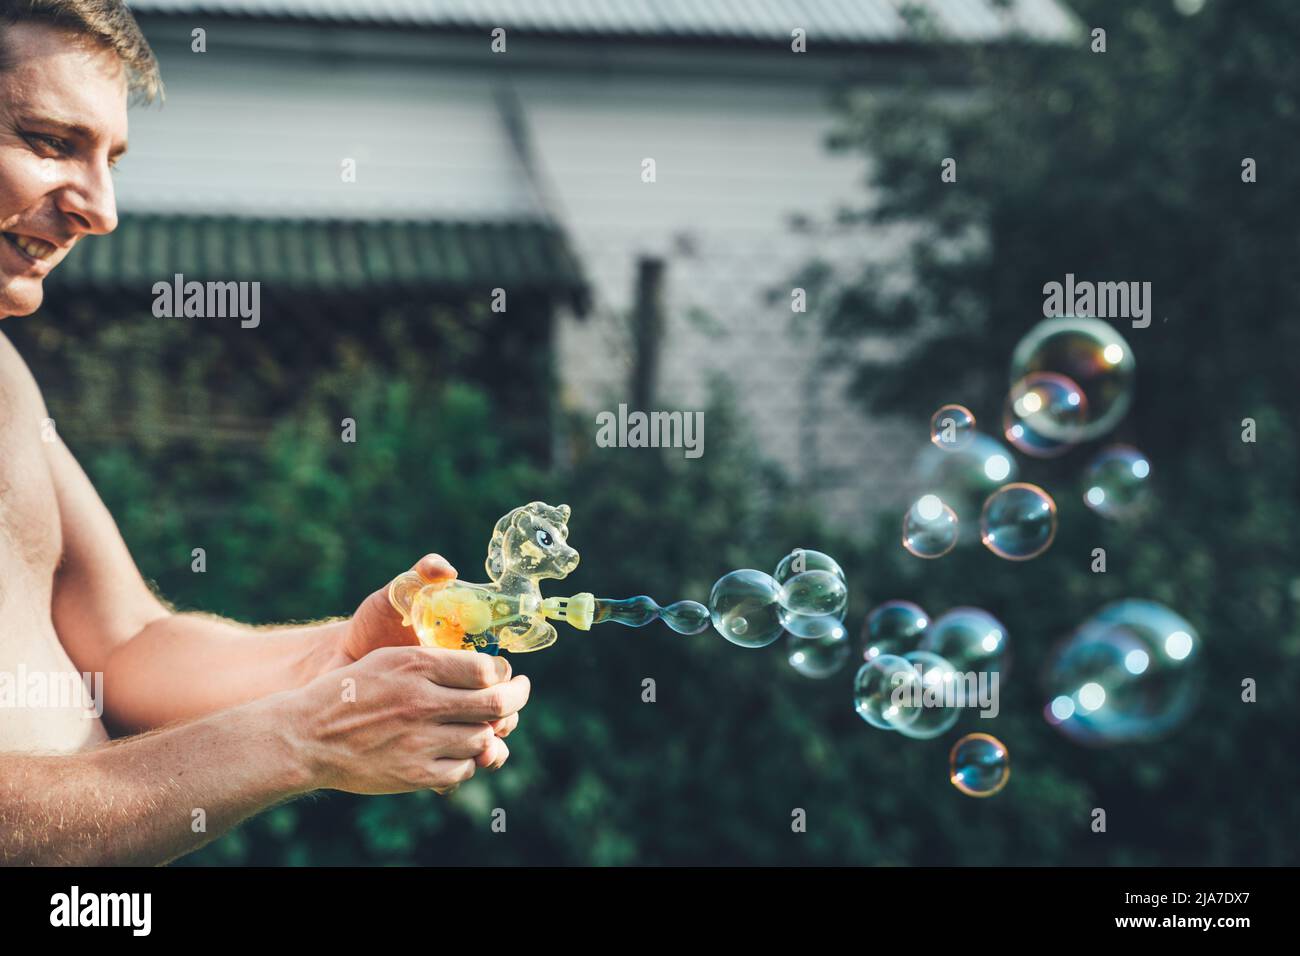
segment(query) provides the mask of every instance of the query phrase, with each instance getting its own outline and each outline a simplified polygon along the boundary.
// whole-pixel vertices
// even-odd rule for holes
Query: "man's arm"
[[[146,730],[242,704],[278,691],[302,686],[318,675],[356,659],[372,648],[413,643],[416,639],[388,603],[382,589],[372,594],[358,611],[359,628],[349,620],[294,627],[256,628],[201,614],[174,614],[161,604],[143,580],[112,517],[79,464],[59,439],[47,446],[47,457],[57,496],[64,536],[63,558],[56,574],[52,607],[55,630],[79,671],[103,672],[105,713],[112,725],[122,731]],[[455,570],[437,555],[429,555],[415,567],[429,581],[455,575]]]
[[[513,727],[531,689],[526,677],[510,678],[506,661],[473,652],[417,647],[379,649],[361,661],[317,678],[304,688],[286,691],[198,720],[73,755],[0,754],[0,864],[161,864],[198,848],[246,818],[278,802],[321,787],[375,795],[424,789],[447,790],[470,778],[478,767],[498,768],[509,755],[496,727]],[[201,818],[206,829],[194,832]]]
[[[0,753],[0,865],[147,865],[165,863],[200,847],[261,810],[310,789],[311,778],[286,728],[271,720],[267,707],[261,703],[171,729],[139,736],[86,753],[44,756]]]

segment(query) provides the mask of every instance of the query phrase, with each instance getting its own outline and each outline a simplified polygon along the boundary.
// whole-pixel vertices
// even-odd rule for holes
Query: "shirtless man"
[[[208,616],[172,613],[146,586],[112,518],[83,471],[49,425],[41,392],[19,355],[0,330],[0,683],[8,676],[12,701],[0,704],[0,863],[160,864],[192,851],[246,818],[278,802],[323,787],[373,795],[430,788],[446,792],[481,768],[498,769],[509,755],[503,739],[514,727],[531,688],[501,657],[419,647],[379,588],[348,619],[308,626],[256,629]],[[0,318],[30,315],[41,304],[43,279],[83,237],[110,233],[118,223],[110,169],[126,149],[128,94],[155,95],[159,80],[153,55],[121,0],[0,0]],[[81,707],[14,706],[13,684],[21,678],[52,681],[73,674],[102,674],[103,721]],[[427,555],[414,566],[427,581],[456,575],[439,555]]]

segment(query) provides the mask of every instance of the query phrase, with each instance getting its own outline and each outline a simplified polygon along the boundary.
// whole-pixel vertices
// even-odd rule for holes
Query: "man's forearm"
[[[197,849],[251,815],[313,788],[313,772],[305,765],[289,695],[282,694],[211,717],[132,738],[88,752],[59,756],[0,754],[0,864],[160,864]]]
[[[271,628],[256,628],[201,614],[173,614],[151,623],[111,653],[104,670],[104,712],[114,727],[127,731],[145,730],[208,714],[303,685],[326,670],[348,662],[340,652],[349,621]]]

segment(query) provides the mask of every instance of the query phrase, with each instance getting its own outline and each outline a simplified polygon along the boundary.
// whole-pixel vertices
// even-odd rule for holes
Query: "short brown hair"
[[[0,0],[0,72],[11,66],[4,43],[6,26],[27,22],[41,23],[66,29],[91,38],[114,50],[126,68],[129,88],[134,98],[147,103],[162,97],[162,82],[156,58],[132,14],[123,0]]]

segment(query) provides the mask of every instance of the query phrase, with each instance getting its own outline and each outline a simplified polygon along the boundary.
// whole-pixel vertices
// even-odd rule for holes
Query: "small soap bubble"
[[[708,608],[698,602],[685,600],[674,603],[663,609],[661,616],[667,625],[674,631],[681,634],[692,635],[700,633],[710,626],[710,613]]]
[[[854,681],[854,700],[856,712],[868,723],[877,728],[891,730],[914,723],[920,716],[921,679],[916,667],[900,656],[884,654],[866,662],[859,668]]]
[[[1057,509],[1054,501],[1041,487],[1026,483],[1013,483],[1000,488],[986,500],[981,516],[981,538],[990,551],[1002,558],[1018,561],[1032,559],[1044,553],[1052,543],[1057,529]]]
[[[1084,481],[1084,501],[1091,510],[1105,517],[1116,520],[1131,519],[1141,514],[1150,503],[1150,462],[1138,449],[1123,445],[1115,445],[1100,451],[1086,469]]]
[[[959,404],[947,404],[938,409],[932,417],[930,425],[931,439],[934,445],[946,451],[955,451],[970,444],[975,434],[975,417],[969,409]]]
[[[817,679],[827,678],[838,672],[849,658],[851,649],[847,634],[841,622],[834,619],[821,618],[816,620],[827,622],[827,629],[819,636],[803,637],[792,635],[787,641],[788,662],[797,672],[806,677]],[[835,621],[833,626],[828,621]]]
[[[772,575],[778,584],[784,584],[797,574],[813,570],[824,570],[835,574],[841,581],[845,581],[844,572],[834,558],[822,552],[810,549],[797,548],[781,559]]]
[[[929,494],[918,499],[905,513],[902,528],[902,544],[906,550],[917,557],[931,559],[940,557],[951,551],[958,541],[959,525],[957,517],[953,509],[944,504],[937,495]]]
[[[1014,350],[1011,365],[1011,383],[1018,383],[1032,373],[1047,372],[1063,376],[1081,388],[1087,402],[1087,419],[1082,422],[1037,421],[1034,426],[1047,438],[1074,444],[1099,437],[1112,429],[1124,415],[1131,403],[1135,376],[1135,362],[1129,345],[1110,324],[1095,318],[1066,317],[1043,320],[1027,333]]]
[[[953,785],[963,794],[974,797],[989,797],[999,792],[1008,781],[1010,772],[1009,754],[1004,744],[993,736],[981,733],[967,734],[956,742],[950,753],[950,778]]]
[[[793,576],[780,586],[780,607],[787,615],[842,615],[847,605],[847,586],[842,578],[827,570],[810,570]]]
[[[784,630],[778,614],[781,588],[772,577],[763,572],[751,569],[732,571],[718,580],[711,589],[709,605],[713,626],[726,639],[739,646],[753,648],[764,647],[778,639]]]
[[[917,649],[935,654],[948,661],[958,672],[973,673],[1000,670],[1008,648],[1008,634],[1003,624],[988,611],[975,607],[958,607],[950,610],[935,620],[921,638]]]
[[[950,730],[960,717],[960,709],[957,704],[956,670],[950,661],[934,653],[917,650],[902,656],[916,668],[921,678],[922,694],[922,710],[916,721],[909,725],[895,728],[903,735],[915,739],[932,739]]]
[[[1019,450],[1034,457],[1047,458],[1062,454],[1074,446],[1071,442],[1054,436],[1076,433],[1088,422],[1087,400],[1081,388],[1069,378],[1055,373],[1035,372],[1014,384],[1005,402],[1003,423],[1005,436]]]
[[[1108,745],[1159,738],[1178,727],[1192,711],[1199,685],[1199,637],[1190,623],[1167,607],[1147,600],[1125,600],[1108,605],[1077,628],[1054,652],[1047,671],[1044,714],[1049,723],[1075,742],[1091,745]]]
[[[917,649],[922,636],[930,625],[930,619],[924,610],[914,603],[901,600],[891,600],[881,604],[869,612],[864,621],[861,636],[864,660],[869,661],[884,654],[900,656]]]

